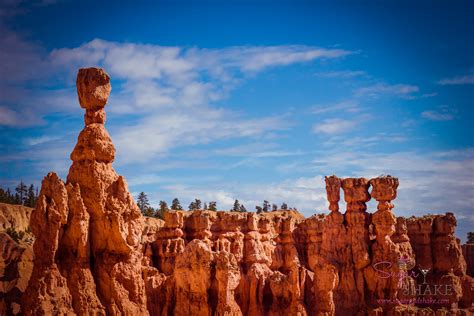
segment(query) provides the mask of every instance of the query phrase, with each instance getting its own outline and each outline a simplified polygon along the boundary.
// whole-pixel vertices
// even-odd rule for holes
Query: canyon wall
[[[452,214],[426,216],[421,218],[396,218],[392,201],[397,197],[398,179],[388,176],[373,179],[329,177],[325,179],[330,213],[318,214],[306,219],[295,211],[278,211],[258,214],[248,213],[197,211],[192,212],[172,211],[165,213],[164,221],[144,219],[129,192],[124,178],[116,174],[112,166],[116,151],[104,126],[106,115],[104,108],[111,89],[109,76],[100,68],[79,69],[77,80],[79,103],[85,110],[85,126],[71,155],[72,162],[66,183],[52,172],[44,178],[37,206],[31,216],[30,227],[35,236],[33,270],[21,304],[24,315],[56,315],[60,314],[99,315],[382,315],[434,315],[434,311],[456,314],[473,312],[473,279],[466,274],[466,265],[459,242],[454,235],[456,220]],[[376,212],[368,212],[366,204],[373,197],[378,203]],[[339,209],[341,190],[346,203],[344,212]],[[421,297],[427,301],[416,301]]]

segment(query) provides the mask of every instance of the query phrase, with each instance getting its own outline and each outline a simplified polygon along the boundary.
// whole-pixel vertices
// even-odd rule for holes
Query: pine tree
[[[183,210],[183,209],[178,199],[179,198],[175,198],[174,200],[173,198],[171,209],[176,211]]]
[[[31,207],[35,207],[36,201],[35,191],[34,186],[35,185],[31,184],[28,189],[26,201],[25,205]]]
[[[7,197],[6,203],[13,204],[15,204],[15,198],[12,194],[9,188],[7,188],[6,195],[6,199]]]
[[[264,200],[262,210],[264,212],[268,212],[270,207],[270,205],[268,201],[266,200]]]
[[[160,205],[158,210],[156,211],[155,216],[156,217],[163,219],[164,219],[164,217],[165,213],[169,211],[169,209],[167,203],[164,201],[160,201],[159,204]]]
[[[1,187],[0,189],[0,202],[5,203],[6,199],[6,193]]]
[[[233,207],[231,211],[236,212],[240,212],[240,204],[238,200],[236,199],[234,203]]]
[[[13,196],[11,204],[21,204],[22,202],[19,194],[17,192],[14,197]]]
[[[278,210],[278,206],[275,204],[273,204],[272,207],[272,211],[277,211]]]
[[[190,210],[188,211],[200,210],[201,208],[201,200],[197,199],[194,200],[194,201],[190,203],[188,209]]]
[[[281,206],[281,210],[288,210],[288,205],[284,202]]]
[[[28,189],[26,185],[21,181],[19,185],[15,188],[16,191],[19,196],[19,201],[21,201],[17,204],[24,204],[27,196],[28,191],[26,190]]]
[[[155,213],[155,211],[152,207],[148,207],[142,212],[144,216],[151,217],[153,217]]]
[[[247,212],[247,210],[243,204],[241,205],[240,206],[240,212]]]
[[[217,206],[216,208],[217,203],[215,201],[211,201],[210,203],[209,201],[209,205],[208,210],[211,211],[217,211]]]
[[[256,210],[257,214],[260,214],[262,211],[263,213],[263,211],[262,207],[258,206],[256,206]]]
[[[207,202],[205,202],[203,208],[203,210],[208,210],[208,207]]]
[[[147,195],[143,192],[140,192],[140,193],[137,198],[137,205],[144,215],[145,213],[146,212],[150,212],[147,210],[151,207],[150,206]],[[146,216],[148,216],[147,214]]]
[[[12,204],[13,202],[13,198],[11,192],[9,188],[8,187],[5,193],[5,198],[4,202],[7,203]]]
[[[474,232],[468,232],[467,237],[467,243],[470,244],[474,244]]]
[[[202,204],[201,200],[197,199],[195,199],[195,204],[197,209],[200,210],[202,205]]]

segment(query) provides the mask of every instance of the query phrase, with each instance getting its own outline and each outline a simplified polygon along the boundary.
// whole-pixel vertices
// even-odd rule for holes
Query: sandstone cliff
[[[399,179],[389,176],[372,179],[358,178],[339,179],[335,175],[325,179],[330,212],[305,219],[297,212],[282,211],[259,214],[203,211],[166,213],[164,222],[148,220],[147,226],[129,192],[124,178],[116,174],[112,166],[116,151],[104,125],[106,116],[104,108],[111,89],[108,75],[101,68],[79,69],[77,80],[79,103],[85,110],[85,126],[71,155],[72,164],[65,183],[52,172],[44,178],[37,206],[31,216],[31,229],[35,235],[33,271],[21,305],[24,315],[56,315],[60,314],[99,315],[353,315],[361,314],[382,315],[432,315],[472,313],[473,294],[472,279],[466,273],[466,265],[459,242],[454,235],[456,220],[452,214],[427,216],[420,218],[397,218],[393,213]],[[366,204],[373,197],[378,203],[377,210],[367,211]],[[338,209],[342,190],[346,204],[344,212]]]

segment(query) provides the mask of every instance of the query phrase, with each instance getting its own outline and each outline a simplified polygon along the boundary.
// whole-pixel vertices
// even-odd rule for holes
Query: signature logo
[[[372,266],[377,273],[378,277],[383,279],[396,278],[398,279],[397,287],[403,290],[403,295],[418,296],[451,296],[453,292],[452,285],[448,284],[429,284],[427,281],[427,277],[430,273],[430,269],[421,267],[415,270],[415,265],[413,264],[413,260],[406,256],[402,256],[398,260],[396,265],[389,261],[381,261],[376,263]],[[416,280],[418,284],[414,287],[412,282],[408,279]]]

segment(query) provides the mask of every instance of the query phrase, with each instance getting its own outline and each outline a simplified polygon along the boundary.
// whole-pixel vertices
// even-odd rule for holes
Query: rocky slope
[[[464,315],[473,312],[473,279],[466,274],[466,265],[459,242],[454,235],[456,220],[452,214],[426,216],[421,218],[398,218],[394,215],[392,202],[397,196],[398,179],[389,176],[372,179],[358,178],[340,179],[334,176],[325,179],[330,213],[315,215],[307,219],[293,211],[280,211],[260,214],[204,211],[166,213],[164,221],[143,218],[129,192],[124,178],[116,174],[112,166],[116,151],[105,128],[105,105],[111,89],[108,75],[102,69],[90,68],[79,70],[77,84],[80,106],[85,109],[85,126],[71,155],[72,164],[65,183],[52,172],[44,178],[37,206],[31,216],[31,229],[37,238],[34,244],[34,267],[21,303],[21,310],[26,315],[52,315],[65,314],[94,315],[249,315],[435,315]],[[372,197],[378,202],[377,211],[368,213],[366,204]],[[344,212],[338,209],[342,190],[346,203]]]
[[[13,228],[17,231],[23,231],[28,230],[29,226],[30,217],[33,210],[32,208],[20,205],[15,205],[0,203],[0,231],[7,230],[9,228]]]
[[[33,248],[32,250],[33,237],[29,232],[29,220],[33,209],[23,206],[0,203],[0,315],[15,314],[20,311],[20,307],[21,297],[26,288],[32,272],[33,264]]]

